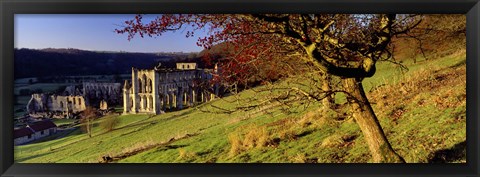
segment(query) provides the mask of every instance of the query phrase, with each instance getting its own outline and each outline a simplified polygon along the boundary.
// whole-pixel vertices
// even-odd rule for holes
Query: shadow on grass
[[[460,61],[453,65],[448,68],[456,68],[461,66],[465,66],[466,64],[466,59],[461,61]]]
[[[447,163],[456,162],[466,158],[466,145],[467,145],[466,141],[464,141],[454,145],[452,148],[448,149],[439,150],[435,152],[434,153],[432,158],[430,158],[428,162],[431,163]]]
[[[296,138],[300,138],[308,135],[314,132],[314,130],[309,130],[305,131],[295,136]]]
[[[118,154],[114,156],[110,156],[109,154],[102,156],[102,160],[99,161],[99,163],[107,163],[116,162],[120,160],[124,159],[128,157],[133,156],[139,153],[147,151],[154,148],[160,148],[156,150],[167,150],[180,148],[188,146],[186,145],[172,145],[172,143],[176,142],[176,141],[199,135],[200,134],[185,134],[184,136],[178,137],[174,137],[169,140],[166,142],[151,144],[135,149],[131,151],[125,152],[121,154]]]
[[[111,131],[107,131],[100,134],[104,134],[114,131],[116,131],[124,129],[131,128],[135,127],[144,126],[143,128],[145,128],[145,127],[153,125],[157,123],[157,121],[149,121],[147,122],[134,123],[130,124],[117,128],[113,128]]]
[[[40,143],[53,140],[64,138],[68,136],[82,134],[74,131],[78,129],[79,128],[72,128],[68,129],[58,129],[56,134],[51,134],[48,136],[35,140],[28,144],[33,144]]]
[[[48,152],[42,153],[35,155],[22,158],[16,158],[15,157],[14,162],[19,163],[23,163],[23,161],[27,161],[27,160],[33,159],[44,156],[48,155],[54,152],[50,151]],[[20,152],[23,153],[28,153],[26,152]],[[14,152],[17,153],[21,153],[19,152]],[[27,163],[29,162],[25,162]]]
[[[183,111],[179,110],[177,114],[173,114],[174,113],[178,111],[176,111],[171,111],[167,113],[172,113],[173,115],[170,116],[170,117],[163,119],[160,120],[163,122],[169,121],[174,119],[183,117],[188,115],[192,113],[194,113],[192,112],[196,110],[194,109],[190,109],[188,110]]]
[[[173,113],[168,117],[163,119],[152,121],[151,122],[150,118],[145,119],[132,123],[126,125],[121,127],[115,128],[111,131],[121,130],[122,129],[135,127],[142,126],[148,126],[156,124],[156,123],[169,121],[192,113],[193,111],[194,110],[189,110],[176,114],[172,114],[176,111],[172,111],[171,113]],[[109,132],[104,132],[107,133]]]
[[[165,151],[175,149],[187,147],[187,145],[165,145],[167,146],[162,146],[157,148],[157,151]]]

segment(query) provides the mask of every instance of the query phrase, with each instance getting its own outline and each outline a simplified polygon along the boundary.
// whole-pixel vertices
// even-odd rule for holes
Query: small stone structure
[[[108,109],[108,105],[107,101],[103,100],[100,102],[99,109],[103,111],[109,110]]]
[[[212,72],[216,72],[216,70],[197,68],[196,63],[177,63],[175,68],[164,68],[160,65],[150,70],[141,70],[143,69],[132,68],[132,78],[131,83],[125,81],[123,93],[124,114],[135,114],[139,113],[158,114],[168,110],[176,110],[212,100],[215,96],[218,89],[216,86],[209,88],[201,87],[199,83],[204,83],[212,79]]]

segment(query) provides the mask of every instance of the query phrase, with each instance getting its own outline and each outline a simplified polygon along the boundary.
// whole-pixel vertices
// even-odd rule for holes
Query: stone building
[[[61,117],[69,117],[71,114],[80,112],[86,109],[86,104],[85,100],[83,96],[61,96],[57,95],[39,94],[33,94],[27,105],[27,112],[31,115],[37,117],[43,117],[47,116],[56,117],[60,116]],[[54,115],[46,115],[49,113]]]
[[[31,124],[28,124],[27,127],[33,130],[34,134],[33,134],[35,139],[39,139],[53,134],[57,133],[57,126],[56,124],[49,120],[43,120],[41,121],[35,122]]]
[[[168,110],[175,110],[212,100],[215,96],[216,88],[206,88],[201,85],[212,78],[212,73],[216,70],[197,68],[196,63],[177,63],[175,68],[165,68],[160,65],[150,70],[145,70],[134,68],[132,68],[132,76],[131,83],[125,81],[123,93],[124,114],[133,114],[140,113],[159,114]]]
[[[14,134],[13,132],[14,138],[14,145],[19,145],[27,143],[35,140],[34,132],[31,128],[27,127],[21,127],[23,128],[18,128],[14,129]]]
[[[67,118],[84,110],[85,110],[87,106],[98,107],[98,108],[107,110],[109,105],[118,105],[122,104],[121,83],[107,83],[85,82],[80,86],[74,85],[66,87],[61,95],[51,94],[33,94],[27,105],[27,111],[31,117],[37,117]]]
[[[83,85],[83,95],[87,100],[87,104],[97,107],[99,105],[101,101],[105,101],[110,105],[118,105],[122,103],[122,87],[121,83],[108,83],[88,82],[84,82]]]
[[[15,128],[14,131],[14,145],[18,145],[25,144],[32,141],[57,133],[57,125],[51,121],[49,120],[41,120],[43,121],[39,121],[31,123],[23,127]]]

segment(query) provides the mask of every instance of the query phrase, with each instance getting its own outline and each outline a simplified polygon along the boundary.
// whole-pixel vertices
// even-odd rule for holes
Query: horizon
[[[50,48],[52,47],[44,48],[16,48],[15,46],[14,50],[20,50],[24,49],[29,50],[40,50],[38,51],[45,50],[50,50],[48,49],[57,50],[76,50],[94,52],[102,52],[121,53],[143,53],[148,54],[153,53],[151,54],[165,53],[169,54],[180,53],[188,54],[195,53],[199,53],[202,51],[196,51],[188,52],[182,51],[174,52],[176,51],[170,52],[161,51],[159,52],[146,52],[128,51],[122,51],[104,50],[93,50],[74,48]]]
[[[196,45],[198,37],[206,35],[205,31],[199,30],[195,31],[197,35],[188,38],[184,36],[189,27],[178,31],[169,32],[164,35],[151,37],[146,36],[142,39],[139,35],[129,41],[126,34],[117,34],[114,30],[121,27],[126,20],[134,19],[135,14],[15,14],[14,19],[14,48],[19,49],[23,48],[40,50],[49,48],[60,49],[66,49],[70,48],[91,51],[106,51],[119,52],[140,53],[185,52],[183,53],[200,52],[204,49]],[[148,22],[161,14],[145,15],[145,22]]]

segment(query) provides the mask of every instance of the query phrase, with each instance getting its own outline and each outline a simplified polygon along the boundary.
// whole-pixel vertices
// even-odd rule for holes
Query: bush
[[[192,161],[198,157],[197,153],[193,152],[186,151],[185,149],[181,148],[179,150],[179,155],[178,160],[181,160]]]
[[[238,154],[243,151],[250,149],[264,147],[268,146],[272,141],[270,135],[265,126],[261,126],[249,125],[245,127],[240,127],[235,131],[230,134],[229,134],[228,138],[231,145],[230,153],[230,157]]]
[[[118,122],[117,116],[111,116],[104,118],[105,120],[101,123],[101,127],[108,132],[112,131],[115,128],[119,121]]]

